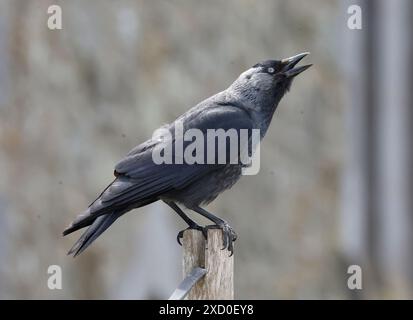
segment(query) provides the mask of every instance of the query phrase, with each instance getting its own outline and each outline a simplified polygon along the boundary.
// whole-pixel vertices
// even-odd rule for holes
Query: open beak
[[[300,61],[306,56],[310,54],[309,52],[304,52],[288,58],[282,60],[281,63],[285,65],[282,72],[287,78],[291,78],[296,76],[307,69],[312,66],[312,64],[296,67],[295,67],[298,63]]]

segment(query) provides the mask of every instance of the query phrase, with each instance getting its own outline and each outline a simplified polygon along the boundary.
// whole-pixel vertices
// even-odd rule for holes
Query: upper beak
[[[287,77],[289,78],[294,77],[307,69],[312,66],[312,64],[301,66],[294,68],[299,61],[300,61],[306,56],[310,54],[309,52],[304,52],[288,58],[282,60],[281,63],[285,65],[284,70],[282,73]]]

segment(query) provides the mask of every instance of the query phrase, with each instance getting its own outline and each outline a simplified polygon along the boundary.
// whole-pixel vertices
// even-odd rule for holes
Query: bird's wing
[[[116,199],[121,200],[126,198],[139,200],[148,196],[158,195],[171,189],[180,189],[209,172],[217,169],[220,165],[212,164],[188,164],[184,162],[183,164],[157,164],[153,161],[152,154],[154,148],[158,145],[157,142],[151,141],[144,144],[141,148],[142,152],[138,152],[130,153],[115,166],[115,173],[119,178],[123,177],[122,183],[116,183],[107,190],[109,191],[102,195],[102,201],[112,201]],[[253,126],[252,121],[245,109],[226,103],[225,105],[215,104],[205,108],[198,108],[196,113],[192,113],[187,117],[183,117],[183,126],[185,131],[189,129],[199,129],[205,138],[204,143],[206,149],[206,133],[208,129],[222,129],[226,131],[230,129],[234,129],[238,131],[241,129],[248,129],[250,133]],[[175,154],[175,148],[178,143],[182,143],[184,150],[192,141],[179,141],[178,137],[169,142],[172,143],[172,157],[174,160]],[[170,126],[172,132],[175,132],[176,122]],[[140,150],[137,146],[136,150]]]
[[[114,210],[137,207],[155,201],[163,194],[172,190],[181,189],[208,173],[220,168],[222,164],[166,164],[167,163],[157,164],[153,161],[152,154],[155,147],[161,142],[153,140],[149,140],[136,147],[123,159],[115,166],[115,179],[90,206],[87,210],[77,217],[70,227],[66,230],[66,234],[90,224],[99,216],[110,213]],[[232,129],[252,129],[252,120],[245,111],[237,107],[227,104],[223,105],[215,104],[211,106],[198,109],[197,113],[184,118],[184,129],[200,129],[206,138],[207,129],[221,129],[225,130]],[[182,141],[184,148],[191,142],[174,140],[171,141],[173,154],[177,143]]]
[[[192,182],[194,178],[209,171],[214,169],[216,165],[185,164],[185,160],[183,164],[156,164],[152,158],[152,153],[155,147],[163,142],[145,142],[144,147],[137,146],[134,150],[142,149],[144,152],[131,152],[115,166],[115,174],[133,179],[146,183],[157,181],[164,185],[168,182],[174,188],[184,187],[186,182]],[[204,150],[207,150],[207,130],[213,130],[222,129],[227,132],[230,129],[235,129],[239,135],[240,129],[247,129],[250,137],[251,130],[253,127],[252,121],[248,113],[243,109],[230,104],[231,103],[218,104],[199,110],[195,113],[182,120],[184,132],[190,129],[199,129],[203,134],[203,138]],[[176,147],[178,143],[182,144],[184,150],[192,141],[181,141],[184,139],[176,137],[171,142],[172,159],[175,158]],[[175,133],[176,122],[170,127],[171,132]],[[224,152],[228,152],[228,146],[226,143]],[[217,148],[219,143],[216,143]]]

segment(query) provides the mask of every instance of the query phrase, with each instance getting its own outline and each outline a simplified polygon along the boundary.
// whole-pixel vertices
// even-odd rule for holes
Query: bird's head
[[[296,66],[303,58],[310,53],[306,52],[281,60],[267,60],[256,64],[252,67],[241,74],[235,82],[231,86],[232,89],[253,102],[261,102],[266,101],[277,104],[282,97],[289,89],[294,78],[299,74],[313,65]]]

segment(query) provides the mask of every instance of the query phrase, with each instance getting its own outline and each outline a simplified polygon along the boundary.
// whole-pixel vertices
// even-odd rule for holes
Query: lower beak
[[[309,52],[305,52],[282,60],[281,63],[285,65],[284,69],[282,72],[285,76],[289,78],[297,76],[299,74],[307,69],[312,66],[312,64],[301,66],[294,68],[298,63],[300,61],[306,56],[310,54]]]

